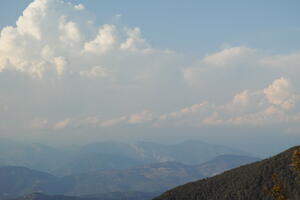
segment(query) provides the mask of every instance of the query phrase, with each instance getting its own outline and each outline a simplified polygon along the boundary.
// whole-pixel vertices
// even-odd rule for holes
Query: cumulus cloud
[[[126,31],[128,37],[126,41],[120,45],[120,48],[123,50],[129,50],[133,51],[142,50],[148,50],[150,49],[150,45],[141,37],[141,30],[138,28],[131,29],[127,28]]]
[[[81,34],[79,27],[79,22],[75,22],[69,19],[76,15],[82,16],[72,5],[59,0],[36,0],[31,3],[24,11],[16,23],[16,27],[9,26],[2,29],[0,40],[0,51],[1,69],[11,68],[21,72],[25,72],[34,77],[41,79],[47,71],[56,71],[58,75],[62,75],[65,70],[68,58],[73,58],[67,54],[71,53],[70,47],[80,46]],[[83,26],[88,26],[85,24],[80,24]]]
[[[94,40],[86,42],[84,45],[84,47],[83,52],[90,53],[99,54],[103,54],[113,49],[116,44],[116,28],[114,25],[110,25],[106,24],[99,28],[98,34]]]
[[[115,124],[114,120],[107,122],[89,117],[83,120],[82,116],[87,116],[86,112],[96,116],[107,115],[100,110],[120,103],[121,99],[117,94],[122,93],[126,94],[126,99],[128,103],[145,98],[139,93],[146,93],[161,82],[166,83],[165,75],[177,69],[180,64],[176,51],[154,49],[142,36],[141,28],[109,24],[95,25],[94,17],[85,8],[82,4],[74,5],[66,0],[34,0],[25,9],[17,21],[15,26],[8,26],[0,29],[0,68],[1,96],[5,97],[9,107],[12,107],[9,114],[11,119],[16,119],[24,128],[55,130],[63,129],[81,124],[93,124],[98,120],[98,127]],[[152,114],[147,112],[123,117],[118,121],[126,121],[131,124],[137,124],[150,119]],[[7,116],[3,122],[9,129],[10,123],[4,123],[10,121]],[[73,116],[68,120],[61,120],[66,116]],[[148,84],[146,92],[142,91],[146,84]],[[37,116],[45,116],[46,120],[41,119]],[[26,97],[26,103],[19,102]],[[23,115],[15,114],[22,110]],[[8,92],[11,88],[14,92]],[[125,101],[124,106],[128,107]]]
[[[126,58],[129,52],[138,54],[142,53],[151,53],[151,47],[142,37],[140,29],[136,27],[132,28],[119,26],[112,24],[105,24],[97,27],[89,13],[87,12],[82,4],[76,5],[60,0],[35,0],[27,7],[17,21],[15,27],[11,26],[6,27],[1,30],[0,41],[0,71],[7,69],[13,69],[20,72],[24,72],[37,79],[42,79],[46,74],[51,75],[55,74],[60,77],[65,74],[75,73],[81,75],[90,68],[95,66],[102,65],[106,62],[108,58],[131,60],[132,58]],[[120,70],[125,70],[121,63],[113,65]],[[164,50],[159,52],[163,54]],[[99,68],[94,69],[99,71]]]
[[[264,93],[266,97],[270,103],[281,107],[285,109],[290,109],[294,107],[295,103],[299,98],[299,96],[293,94],[293,90],[290,81],[283,78],[282,78],[274,81],[268,88],[264,89]]]

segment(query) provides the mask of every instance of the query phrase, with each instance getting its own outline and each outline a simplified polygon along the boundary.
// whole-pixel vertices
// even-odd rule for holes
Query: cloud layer
[[[243,126],[241,125],[254,126],[261,126],[273,124],[284,124],[289,123],[296,124],[300,123],[300,114],[294,110],[299,110],[299,105],[300,95],[293,92],[292,86],[289,80],[281,78],[273,81],[270,85],[263,89],[255,91],[250,91],[246,90],[235,95],[230,102],[220,105],[207,102],[204,102],[180,109],[181,110],[163,114],[159,114],[152,111],[146,110],[139,113],[119,117],[119,118],[108,120],[101,120],[95,117],[94,118],[80,119],[74,121],[74,125],[91,125],[101,127],[109,127],[123,125],[127,124],[132,125],[136,125],[143,124],[147,126],[162,127],[178,126],[189,127],[198,127],[218,125]]]
[[[4,130],[14,130],[31,132],[45,130],[52,132],[84,127],[98,130],[126,126],[150,128],[187,127],[197,128],[219,126],[258,126],[263,128],[275,124],[282,124],[285,130],[299,130],[298,125],[300,118],[299,102],[300,86],[300,52],[272,53],[242,45],[223,48],[197,57],[167,49],[159,49],[152,46],[143,36],[140,27],[131,27],[115,24],[107,24],[97,25],[95,17],[81,4],[77,5],[61,0],[34,0],[24,11],[17,21],[15,26],[2,27],[0,38],[0,113],[0,128]]]

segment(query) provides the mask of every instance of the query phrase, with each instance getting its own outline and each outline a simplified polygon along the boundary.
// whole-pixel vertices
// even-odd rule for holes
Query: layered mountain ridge
[[[250,155],[240,150],[218,145],[209,144],[199,141],[188,141],[172,145],[166,145],[147,142],[138,142],[134,144],[129,144],[109,141],[105,142],[97,142],[74,148],[55,148],[40,144],[28,144],[11,141],[0,141],[0,166],[21,166],[36,170],[47,172],[59,176],[63,176],[101,170],[112,169],[121,170],[152,163],[171,161],[179,162],[192,165],[202,163],[224,154],[245,155]]]
[[[0,182],[1,186],[0,195],[2,198],[19,196],[35,192],[50,194],[55,194],[74,195],[79,196],[100,193],[107,193],[118,192],[125,193],[135,191],[147,193],[159,193],[176,186],[182,184],[200,179],[228,169],[231,167],[235,167],[258,160],[258,158],[229,155],[224,155],[199,165],[188,165],[177,162],[167,162],[155,163],[122,170],[101,170],[61,177],[54,176],[48,173],[37,171],[22,167],[0,167]],[[228,163],[226,165],[226,159],[228,159]]]

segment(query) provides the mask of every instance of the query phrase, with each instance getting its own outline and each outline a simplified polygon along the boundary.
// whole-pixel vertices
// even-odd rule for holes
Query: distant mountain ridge
[[[98,193],[119,192],[123,194],[132,191],[138,191],[146,193],[156,193],[161,192],[181,184],[203,178],[210,174],[219,173],[223,166],[224,167],[223,171],[228,169],[228,166],[235,166],[235,167],[257,160],[257,158],[246,157],[242,159],[238,156],[233,156],[231,155],[227,157],[230,158],[230,163],[235,158],[241,161],[235,160],[234,164],[226,163],[226,155],[224,160],[217,158],[199,165],[188,165],[176,162],[166,162],[150,164],[123,170],[101,170],[93,172],[78,174],[74,174],[70,176],[61,177],[57,177],[50,174],[29,169],[22,167],[0,167],[0,185],[2,189],[0,189],[0,197],[12,197],[19,196],[35,192],[50,194],[80,195],[86,195]],[[222,165],[214,170],[213,167],[218,166],[218,160],[222,160]]]
[[[300,146],[290,149],[273,157],[234,169],[225,172],[219,175],[209,178],[186,184],[175,188],[164,193],[153,200],[236,200],[256,200],[260,199],[267,200],[296,200],[300,199]]]
[[[151,160],[156,162],[167,161],[175,161],[190,165],[199,164],[208,161],[217,156],[226,154],[241,155],[249,155],[251,154],[239,150],[224,146],[220,145],[209,144],[198,140],[189,140],[177,144],[169,145],[165,145],[148,142],[139,142],[133,146],[137,149],[141,149],[143,153],[143,157],[147,160]]]
[[[34,191],[37,192],[41,191],[47,193],[62,193],[70,188],[70,183],[63,180],[48,173],[38,171],[30,169],[23,167],[4,166],[6,167],[0,167],[0,198],[6,198],[22,194],[30,193]]]
[[[209,144],[199,141],[188,141],[172,145],[166,145],[147,142],[139,142],[134,144],[130,144],[115,142],[98,142],[71,149],[63,149],[55,148],[40,144],[28,144],[11,141],[0,141],[0,166],[22,166],[37,170],[48,172],[55,175],[62,176],[108,169],[126,169],[152,163],[171,161],[192,165],[199,164],[212,159],[217,156],[225,154],[246,155],[250,155],[242,151],[223,146]]]
[[[44,171],[48,172],[55,168],[59,165],[67,160],[67,158],[71,156],[71,153],[68,151],[56,148],[51,147],[46,145],[35,143],[30,144],[8,140],[0,140],[0,166],[21,166],[37,170]]]

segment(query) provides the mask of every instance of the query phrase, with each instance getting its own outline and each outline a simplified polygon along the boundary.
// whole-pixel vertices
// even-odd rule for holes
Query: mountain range
[[[154,198],[155,193],[139,192],[115,192],[103,194],[73,196],[57,195],[47,195],[39,193],[35,193],[22,196],[12,200],[128,200],[178,200],[259,200],[296,200],[300,199],[300,145],[287,150],[275,156],[260,161],[256,161],[224,172],[220,172],[213,176],[205,178],[176,187]],[[225,156],[218,157],[209,162],[198,165],[194,169],[200,170],[217,166],[218,171],[220,166],[231,167],[242,157],[225,155]],[[159,167],[164,168],[175,165],[178,167],[176,163],[167,162],[165,163],[160,163]],[[242,160],[248,160],[243,157]],[[151,167],[155,168],[157,164]],[[171,173],[172,177],[175,174]],[[183,166],[179,166],[181,169]]]
[[[188,165],[177,162],[165,162],[150,164],[128,169],[118,170],[105,170],[93,171],[86,173],[76,174],[60,177],[52,175],[48,173],[34,170],[22,167],[16,167],[10,166],[4,167],[0,167],[0,197],[5,198],[20,196],[36,192],[54,195],[55,194],[60,194],[78,196],[101,193],[102,194],[113,193],[117,192],[124,194],[131,192],[140,192],[148,194],[157,194],[164,191],[185,183],[196,180],[219,173],[232,167],[236,167],[248,163],[258,160],[258,158],[244,156],[228,155],[223,155],[202,164],[196,165]]]
[[[59,176],[65,176],[75,174],[102,170],[121,169],[127,169],[152,163],[172,161],[190,165],[200,164],[221,155],[227,154],[236,155],[251,155],[240,150],[230,148],[224,146],[208,144],[200,141],[188,141],[181,143],[172,145],[168,145],[145,142],[138,142],[134,144],[130,144],[115,142],[98,142],[72,148],[54,148],[46,145],[38,144],[28,144],[12,141],[4,140],[0,140],[0,166],[21,166],[36,170],[47,172]]]

